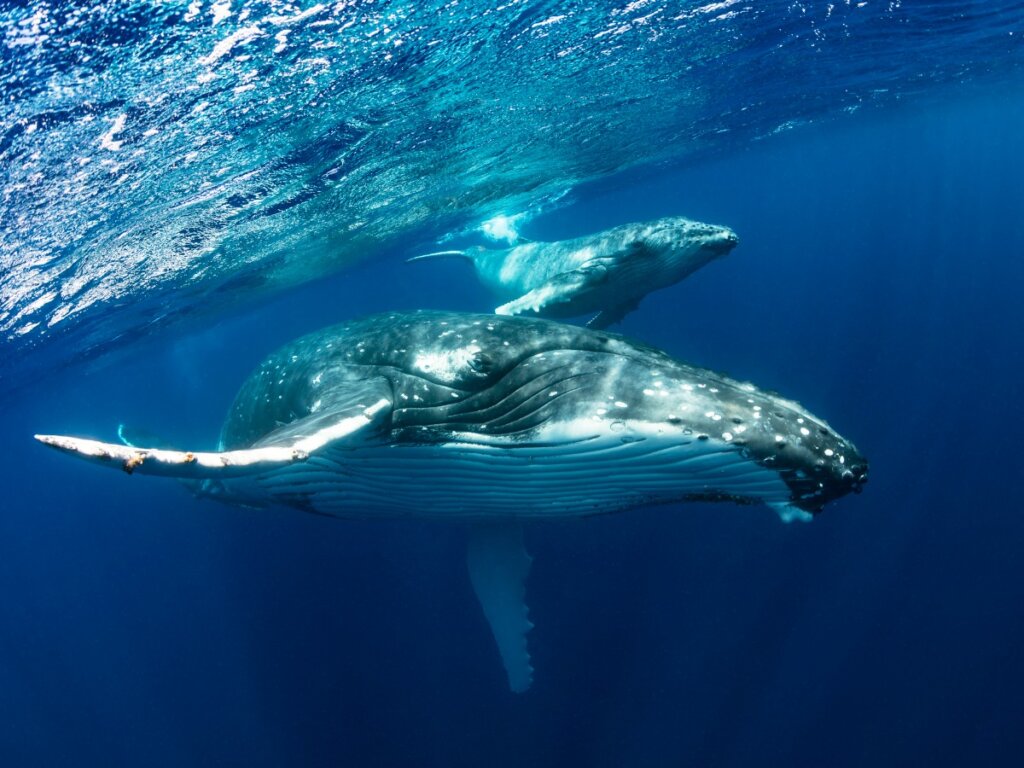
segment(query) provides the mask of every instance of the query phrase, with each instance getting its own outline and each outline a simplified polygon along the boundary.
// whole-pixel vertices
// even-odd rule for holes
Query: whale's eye
[[[494,362],[491,357],[481,352],[477,352],[469,359],[468,364],[471,369],[477,373],[486,374],[491,372],[494,368]]]

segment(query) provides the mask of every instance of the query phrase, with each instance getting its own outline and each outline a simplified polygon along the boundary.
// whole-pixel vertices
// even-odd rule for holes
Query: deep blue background
[[[1024,752],[1024,604],[1021,446],[1024,352],[1024,90],[951,93],[927,106],[905,107],[790,132],[698,166],[640,171],[578,193],[572,205],[529,225],[525,234],[542,239],[572,236],[629,221],[678,213],[734,226],[742,241],[733,255],[647,302],[620,329],[693,362],[718,368],[794,397],[856,442],[873,464],[865,494],[839,501],[811,525],[782,525],[768,510],[706,505],[661,508],[590,520],[534,525],[526,533],[535,561],[529,582],[535,685],[525,696],[508,693],[496,650],[465,578],[462,529],[435,523],[337,521],[284,512],[253,512],[195,500],[173,482],[132,477],[67,461],[30,441],[34,431],[113,437],[118,420],[139,424],[187,447],[210,447],[237,386],[263,355],[299,333],[370,311],[420,307],[488,309],[464,264],[406,265],[398,252],[338,278],[300,290],[198,335],[134,348],[102,369],[58,371],[4,407],[0,567],[0,764],[5,766],[410,765],[762,766],[1019,765]]]

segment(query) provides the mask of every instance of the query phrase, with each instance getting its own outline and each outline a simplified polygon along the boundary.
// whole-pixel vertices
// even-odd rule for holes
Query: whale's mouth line
[[[726,254],[732,251],[738,243],[738,239],[734,236],[731,238],[706,242],[701,245],[701,250],[708,251],[718,254]]]

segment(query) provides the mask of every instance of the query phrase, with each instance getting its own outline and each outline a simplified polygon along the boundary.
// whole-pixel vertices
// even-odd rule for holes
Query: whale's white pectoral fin
[[[467,555],[468,570],[473,587],[490,626],[507,673],[509,685],[513,692],[525,692],[532,684],[532,671],[526,637],[532,627],[525,602],[525,582],[532,560],[524,549],[522,531],[518,523],[478,524],[470,533]]]
[[[80,438],[52,435],[34,435],[37,440],[61,451],[93,463],[122,469],[126,472],[187,479],[221,478],[242,476],[304,461],[314,452],[328,444],[362,431],[384,419],[390,412],[391,400],[383,397],[369,404],[351,405],[337,411],[316,414],[288,425],[289,435],[272,434],[278,440],[264,441],[250,449],[210,452],[172,450],[102,442]]]
[[[767,505],[773,509],[784,523],[801,522],[809,522],[813,520],[812,514],[789,503],[770,503]]]
[[[540,313],[547,307],[554,304],[567,303],[604,282],[607,277],[607,268],[602,265],[590,265],[555,275],[551,279],[520,297],[496,308],[495,313],[501,315],[517,315],[526,312]]]
[[[98,464],[122,469],[126,472],[189,479],[237,476],[307,459],[308,454],[282,447],[272,447],[222,452],[181,451],[139,447],[57,435],[34,435],[37,440],[68,454]]]

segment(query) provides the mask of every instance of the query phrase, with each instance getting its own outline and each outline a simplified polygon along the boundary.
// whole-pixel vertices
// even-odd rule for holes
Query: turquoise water
[[[1014,77],[1024,59],[1018,3],[746,3],[729,1],[707,4],[512,2],[492,6],[484,3],[117,2],[94,5],[37,3],[3,10],[4,43],[0,74],[5,106],[0,144],[3,172],[0,330],[19,361],[0,370],[3,380],[15,384],[35,365],[87,357],[183,320],[211,317],[235,305],[367,260],[398,243],[450,234],[494,217],[543,209],[582,183],[653,163],[735,152],[779,133],[914,99],[936,99],[943,85]]]

